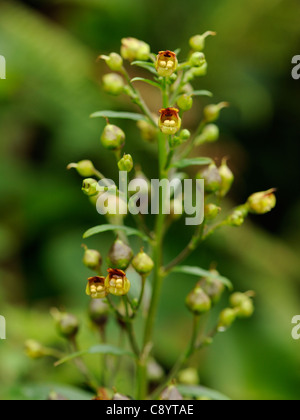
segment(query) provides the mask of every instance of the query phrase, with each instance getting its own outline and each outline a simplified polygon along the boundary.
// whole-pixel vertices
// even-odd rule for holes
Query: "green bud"
[[[120,171],[131,172],[134,166],[132,156],[129,154],[125,154],[122,159],[118,162],[118,167]]]
[[[220,213],[222,209],[214,204],[213,205],[212,203],[205,206],[205,219],[208,220],[214,220]]]
[[[276,205],[276,197],[274,193],[277,189],[270,189],[270,190],[263,192],[256,193],[250,196],[247,203],[249,207],[249,211],[254,214],[265,214],[271,211]]]
[[[194,77],[199,77],[206,76],[207,74],[208,69],[208,65],[206,61],[201,67],[194,67],[190,70],[191,72],[190,78],[191,77],[196,78]],[[191,78],[191,80],[193,79]]]
[[[124,146],[125,142],[125,134],[122,129],[115,125],[109,124],[107,124],[102,134],[101,139],[102,144],[106,149],[115,151],[120,149]]]
[[[224,197],[227,195],[231,188],[234,181],[234,176],[232,172],[228,166],[227,165],[227,160],[223,158],[222,164],[219,169],[219,173],[221,177],[222,181],[221,188],[218,194],[219,194],[220,197]]]
[[[203,179],[205,183],[204,188],[205,188],[205,192],[209,194],[218,192],[220,190],[222,182],[218,169],[214,163],[213,163],[206,169],[198,174],[197,177],[199,179]]]
[[[28,357],[35,360],[38,359],[42,358],[46,356],[47,356],[47,352],[45,348],[38,342],[34,340],[27,340],[25,343],[25,352],[27,356]]]
[[[242,226],[243,225],[245,221],[245,217],[242,211],[237,209],[228,217],[228,222],[227,222],[229,226],[238,227]]]
[[[209,311],[210,311],[211,307],[212,304],[210,299],[206,293],[205,293],[201,287],[197,286],[196,288],[191,291],[191,292],[187,297],[186,301],[186,305],[190,311],[196,315],[200,315]]]
[[[147,61],[149,59],[151,50],[149,45],[144,42],[139,40],[135,38],[129,37],[131,38],[123,38],[122,41],[121,54],[123,58],[130,61],[131,62],[137,60],[143,61]]]
[[[174,385],[171,385],[165,389],[162,393],[159,399],[161,400],[178,401],[183,400],[183,398],[182,396]]]
[[[117,96],[123,93],[125,85],[123,79],[119,74],[115,73],[112,73],[104,75],[102,80],[103,82],[103,89],[108,93],[112,95]]]
[[[88,249],[86,246],[85,249],[83,260],[83,263],[86,267],[91,269],[92,270],[98,271],[101,268],[102,264],[102,257],[100,253],[96,250]]]
[[[204,54],[201,52],[194,52],[191,56],[189,60],[189,63],[190,67],[197,67],[197,68],[201,67],[206,63],[206,59]]]
[[[216,33],[211,31],[207,31],[202,35],[196,35],[191,38],[190,37],[189,43],[191,48],[195,51],[203,51],[205,47],[205,41],[208,36],[215,36],[216,34]]]
[[[178,107],[183,111],[187,111],[191,109],[193,105],[193,100],[192,96],[191,96],[187,94],[183,94],[178,98],[177,103]]]
[[[63,337],[69,339],[74,338],[77,334],[79,330],[79,324],[78,320],[74,315],[60,312],[58,309],[55,308],[51,310],[51,313],[55,321],[58,333]]]
[[[89,308],[89,316],[91,320],[96,326],[100,327],[104,327],[106,324],[108,320],[109,311],[109,307],[107,303],[106,303],[101,299],[92,299]]]
[[[200,282],[200,285],[205,293],[206,293],[211,300],[213,305],[214,304],[218,303],[221,298],[221,297],[225,290],[225,288],[224,284],[220,281],[218,277],[207,277]],[[212,270],[213,273],[219,274],[216,270]]]
[[[180,384],[187,385],[198,385],[200,381],[199,375],[197,370],[193,368],[187,368],[187,369],[180,371],[178,375],[178,381]]]
[[[216,121],[219,118],[221,110],[229,106],[230,105],[226,102],[222,102],[222,103],[215,105],[209,105],[204,108],[204,115],[205,121],[209,123],[212,122]]]
[[[151,143],[155,141],[157,137],[158,131],[158,129],[148,122],[143,120],[141,120],[137,122],[138,129],[139,128],[140,129],[143,140],[144,140]],[[156,115],[154,115],[154,119],[156,119]]]
[[[209,143],[217,141],[219,138],[220,132],[218,127],[214,124],[207,124],[203,130],[202,134],[199,135],[195,140],[195,145],[197,146],[201,145],[205,143]]]
[[[179,137],[180,137],[181,140],[185,142],[185,141],[189,140],[191,136],[191,132],[189,130],[185,129],[183,129],[180,133]]]
[[[86,178],[94,175],[95,171],[95,170],[94,166],[92,162],[88,160],[84,160],[77,163],[72,163],[68,165],[67,169],[70,169],[75,168],[79,174],[81,176]]]
[[[240,318],[248,318],[252,316],[254,312],[254,305],[253,301],[250,296],[251,296],[253,292],[249,292],[247,293],[234,293],[230,298],[230,304],[237,312],[237,317]]]
[[[132,262],[132,265],[136,272],[143,276],[149,275],[152,271],[154,267],[154,263],[152,259],[142,250],[141,250],[139,254],[136,255]]]
[[[219,333],[220,332],[223,332],[227,330],[233,324],[237,317],[237,313],[235,309],[229,308],[226,309],[221,312],[219,319],[218,328]]]
[[[109,252],[108,257],[108,265],[112,268],[122,270],[126,270],[130,264],[133,258],[133,252],[129,246],[125,244],[122,240],[118,239],[117,239],[112,246]]]
[[[230,304],[232,308],[238,307],[242,305],[243,303],[249,299],[249,298],[246,294],[238,292],[236,292],[230,296]]]
[[[121,71],[123,67],[123,61],[122,57],[118,54],[113,52],[108,56],[103,55],[99,57],[103,59],[104,59],[109,68],[113,71]]]
[[[99,191],[99,187],[98,183],[95,179],[89,178],[84,180],[83,179],[82,190],[83,192],[89,197],[97,195]]]

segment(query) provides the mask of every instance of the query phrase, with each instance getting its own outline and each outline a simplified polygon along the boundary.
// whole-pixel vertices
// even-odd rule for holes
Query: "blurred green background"
[[[82,195],[78,175],[66,172],[67,163],[85,158],[92,159],[102,172],[112,175],[110,156],[98,144],[103,122],[89,119],[89,115],[96,110],[129,108],[126,99],[112,99],[101,91],[101,75],[107,70],[104,64],[95,63],[99,54],[118,50],[122,36],[135,36],[151,44],[153,52],[181,47],[183,58],[188,51],[189,36],[209,30],[217,30],[218,36],[207,41],[208,76],[197,82],[200,87],[215,92],[214,101],[228,100],[232,107],[223,113],[220,123],[222,140],[204,152],[214,157],[228,156],[237,179],[230,198],[234,204],[243,203],[252,192],[278,187],[278,205],[274,212],[261,218],[252,217],[242,229],[221,231],[188,261],[206,268],[216,260],[221,273],[230,278],[239,290],[255,289],[257,310],[252,320],[238,323],[227,333],[218,337],[214,345],[193,362],[199,369],[202,384],[214,388],[235,399],[300,399],[300,343],[291,339],[291,318],[300,312],[300,271],[299,248],[300,172],[298,158],[300,150],[299,83],[291,78],[291,58],[300,51],[299,0],[265,0],[192,0],[188,2],[157,0],[52,0],[2,1],[0,7],[0,52],[7,60],[7,79],[0,82],[0,312],[7,320],[7,341],[0,341],[0,399],[38,398],[42,389],[38,384],[52,383],[74,385],[81,383],[81,378],[71,366],[54,369],[51,361],[30,362],[23,354],[23,342],[28,338],[35,338],[48,345],[64,346],[57,337],[48,310],[55,304],[79,315],[82,325],[81,343],[84,348],[95,342],[96,334],[91,330],[85,311],[89,302],[84,293],[86,277],[90,274],[82,265],[82,232],[103,221]],[[194,280],[175,277],[166,281],[156,331],[156,359],[168,370],[184,347],[188,335],[190,318],[182,299],[192,287]],[[155,176],[156,159],[152,149],[143,143],[133,122],[121,122],[120,126],[127,131],[127,150],[137,162],[148,154],[143,171],[150,177]],[[168,235],[166,259],[172,258],[188,240],[191,231],[182,225]],[[111,244],[113,237],[109,235],[87,241],[89,246],[96,246],[104,252]],[[157,98],[144,86],[144,94],[152,110],[157,111]],[[192,128],[204,104],[199,102],[187,121]],[[130,376],[119,378],[118,389],[123,392],[130,380]]]

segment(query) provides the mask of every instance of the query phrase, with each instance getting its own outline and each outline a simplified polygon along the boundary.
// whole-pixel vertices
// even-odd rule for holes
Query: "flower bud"
[[[245,301],[249,299],[249,297],[244,293],[236,292],[230,296],[230,304],[232,308],[238,307],[244,303]]]
[[[41,344],[34,340],[27,340],[25,343],[25,352],[27,356],[28,357],[35,360],[42,358],[48,355],[46,350]]]
[[[214,124],[207,124],[203,130],[202,134],[199,135],[195,140],[195,145],[197,146],[201,145],[205,143],[209,143],[217,141],[219,138],[220,132],[218,127]]]
[[[95,170],[94,166],[92,162],[88,160],[84,160],[77,163],[72,163],[68,165],[67,169],[70,169],[75,168],[79,174],[81,176],[87,178],[93,176],[95,172]]]
[[[173,52],[168,50],[166,51],[161,51],[157,56],[155,66],[159,76],[163,77],[167,77],[172,76],[175,71],[177,70],[178,64],[178,60],[176,54]]]
[[[238,227],[242,226],[245,221],[245,217],[244,213],[240,210],[239,209],[235,209],[232,214],[228,217],[228,222],[227,222],[229,226]]]
[[[219,169],[219,173],[221,177],[222,181],[221,188],[218,194],[219,194],[220,197],[224,197],[227,195],[231,188],[234,181],[234,176],[232,172],[227,165],[227,160],[223,158],[222,164]]]
[[[190,39],[189,43],[191,48],[195,51],[203,51],[205,47],[205,41],[208,36],[215,36],[216,34],[217,33],[210,31],[208,31],[202,35],[196,35],[191,38]]]
[[[254,307],[253,300],[246,294],[248,293],[234,293],[230,298],[230,304],[235,310],[236,308],[237,317],[240,318],[249,318],[253,315],[254,311]]]
[[[194,313],[196,315],[200,315],[209,311],[210,311],[211,307],[211,301],[207,294],[205,293],[201,287],[197,286],[187,297],[186,301],[186,305],[190,311]]]
[[[197,68],[201,67],[206,63],[206,59],[204,54],[201,52],[194,52],[191,56],[189,60],[189,63],[190,67],[197,67]]]
[[[108,257],[108,264],[113,268],[119,269],[122,270],[126,270],[130,264],[133,258],[133,252],[129,246],[125,244],[122,240],[118,239],[117,239],[112,246],[109,252]]]
[[[113,52],[108,56],[103,55],[99,57],[103,59],[104,59],[109,68],[113,71],[121,71],[123,67],[123,60],[121,56],[118,54]]]
[[[78,320],[74,315],[67,313],[63,313],[58,310],[59,309],[54,308],[50,311],[55,321],[58,333],[63,337],[68,339],[73,338],[76,336],[79,330],[79,324]]]
[[[189,140],[191,136],[191,132],[187,129],[183,129],[180,133],[179,137],[180,137],[181,140],[185,142],[185,141]]]
[[[172,149],[173,149],[185,143],[191,136],[191,134],[189,130],[185,129],[180,132],[179,136],[172,136],[169,140],[169,144]]]
[[[136,255],[132,262],[132,265],[136,272],[143,276],[147,276],[150,274],[154,267],[154,263],[150,257],[142,250],[141,250],[139,254]]]
[[[115,151],[120,149],[124,146],[125,142],[125,134],[122,129],[115,125],[109,124],[107,124],[102,134],[101,139],[102,144],[106,149]]]
[[[219,215],[221,211],[221,207],[216,206],[216,205],[212,203],[205,206],[205,219],[208,220],[213,220]]]
[[[219,118],[221,110],[229,106],[230,105],[226,102],[222,102],[222,103],[215,105],[209,105],[204,108],[204,115],[205,121],[209,123],[212,122],[216,121]]]
[[[105,280],[105,285],[108,291],[113,295],[118,296],[122,296],[126,295],[129,291],[131,286],[130,282],[126,276],[125,272],[121,270],[115,269],[109,269],[108,272],[109,273],[106,279]]]
[[[271,211],[276,205],[276,197],[274,193],[277,189],[270,189],[270,190],[263,192],[256,193],[250,196],[247,203],[249,207],[249,211],[254,214],[265,214]]]
[[[237,317],[237,313],[235,309],[229,308],[226,309],[221,312],[219,319],[218,327],[218,331],[220,332],[224,332],[233,324]]]
[[[102,265],[102,257],[100,253],[96,250],[89,249],[85,247],[85,250],[83,259],[83,263],[86,267],[96,271],[100,269]]]
[[[93,299],[101,299],[105,298],[108,294],[108,291],[106,290],[105,283],[105,277],[100,276],[96,276],[88,279],[88,283],[86,289],[86,294],[92,298]]]
[[[130,154],[125,154],[122,159],[118,162],[118,167],[120,171],[124,171],[129,173],[130,172],[132,171],[134,165],[132,157]]]
[[[117,96],[123,93],[125,85],[123,78],[118,74],[116,73],[112,73],[104,75],[102,80],[103,82],[103,87],[104,91],[112,95]]]
[[[183,94],[178,98],[177,103],[178,107],[183,111],[187,111],[191,109],[193,105],[193,100],[192,96],[191,96],[187,94]]]
[[[199,179],[203,179],[205,183],[204,188],[205,188],[205,192],[209,194],[218,192],[221,188],[222,180],[220,175],[218,169],[214,163],[213,163],[206,169],[198,174],[197,177]]]
[[[84,193],[85,194],[90,197],[94,196],[98,194],[100,188],[98,183],[97,180],[90,178],[86,179],[85,179],[82,184],[82,190]]]
[[[193,368],[188,368],[179,372],[178,377],[178,381],[180,384],[189,385],[198,385],[200,381],[199,375],[197,370]]]
[[[207,75],[208,65],[206,61],[201,67],[194,67],[190,70],[191,74],[189,77],[190,77],[192,81],[194,79],[192,78],[205,76]]]
[[[89,309],[89,316],[91,320],[96,326],[100,327],[104,327],[106,324],[108,320],[109,311],[109,307],[107,303],[100,299],[93,299],[91,302]]]
[[[158,130],[153,125],[148,122],[144,120],[141,120],[137,122],[138,129],[139,128],[140,129],[143,140],[144,140],[151,143],[155,141],[157,137]],[[154,117],[155,120],[156,116],[156,114]]]
[[[175,108],[165,108],[167,109],[162,109],[158,112],[160,112],[159,126],[161,130],[164,134],[170,135],[174,135],[175,134],[180,130],[182,121],[179,115],[179,110]]]
[[[200,282],[200,285],[205,293],[206,293],[211,300],[213,305],[214,304],[218,303],[221,298],[221,297],[225,290],[225,286],[224,285],[218,278],[219,277],[207,277]],[[212,270],[213,274],[215,271],[216,275],[220,274],[216,271]]]
[[[150,55],[150,46],[144,42],[139,40],[135,38],[123,38],[122,41],[121,54],[123,58],[130,61],[131,62],[135,60],[146,61],[149,59]]]
[[[163,400],[168,401],[166,400],[173,401],[178,401],[183,400],[183,398],[182,396],[174,385],[170,385],[163,391],[159,399],[163,401]]]

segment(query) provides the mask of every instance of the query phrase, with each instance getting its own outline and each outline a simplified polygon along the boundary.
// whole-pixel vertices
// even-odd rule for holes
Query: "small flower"
[[[127,173],[131,172],[134,166],[133,160],[131,155],[129,154],[125,154],[122,159],[118,162],[118,167],[120,171],[129,172]]]
[[[141,251],[141,252],[135,256],[135,257],[132,262],[132,265],[136,272],[140,274],[140,275],[147,276],[150,274],[154,267],[154,263],[152,259],[142,250]]]
[[[108,257],[108,262],[111,267],[117,269],[122,270],[126,270],[130,264],[132,260],[134,255],[132,249],[121,240],[117,239],[112,246],[109,252]]]
[[[150,51],[150,46],[146,43],[135,38],[130,37],[128,38],[122,38],[121,54],[123,58],[130,61],[131,62],[135,60],[146,61],[149,59],[151,50]]]
[[[92,162],[88,160],[84,160],[77,163],[73,163],[69,164],[67,168],[68,170],[73,168],[76,169],[79,175],[86,178],[89,177],[93,176],[95,172],[95,170],[94,166]]]
[[[86,293],[89,297],[90,295],[92,299],[101,299],[105,298],[108,294],[105,284],[105,277],[103,277],[96,276],[88,279],[88,284],[86,289]]]
[[[87,196],[91,197],[97,195],[99,192],[99,188],[100,188],[98,183],[95,179],[89,178],[87,179],[85,179],[82,184],[82,190]]]
[[[122,57],[118,54],[113,52],[109,56],[103,55],[100,56],[100,58],[106,61],[106,63],[111,70],[114,71],[121,71],[123,67],[123,61]]]
[[[164,134],[173,135],[177,133],[180,130],[182,121],[179,115],[179,110],[175,108],[165,108],[167,109],[162,109],[158,112],[160,112],[159,126],[161,130]]]
[[[96,270],[96,271],[100,269],[102,264],[102,257],[100,253],[96,250],[88,249],[86,246],[85,249],[83,260],[83,263],[86,267],[91,269],[92,270]]]
[[[159,75],[160,76],[164,77],[168,77],[172,75],[177,69],[178,65],[178,60],[176,54],[173,52],[168,50],[166,51],[162,51],[157,55],[156,64],[156,69]]]
[[[104,75],[102,80],[103,82],[103,89],[108,93],[112,95],[117,96],[123,93],[125,85],[123,79],[119,74],[115,73],[110,73],[105,75]]]
[[[106,149],[115,151],[120,149],[124,146],[125,142],[125,134],[122,129],[115,125],[109,124],[107,124],[102,134],[101,139],[102,146],[106,148]]]
[[[256,193],[249,197],[247,204],[248,204],[250,212],[254,214],[265,214],[271,211],[276,205],[276,197],[274,193],[275,193],[276,189],[270,189],[270,190],[263,192]]]
[[[109,269],[108,272],[109,273],[106,279],[105,280],[105,286],[108,291],[113,295],[118,296],[122,296],[126,295],[129,291],[131,286],[130,282],[123,271],[118,269]]]

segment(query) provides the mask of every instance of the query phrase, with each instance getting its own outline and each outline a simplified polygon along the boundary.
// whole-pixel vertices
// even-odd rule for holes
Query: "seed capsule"
[[[93,299],[91,302],[89,309],[89,316],[92,322],[96,325],[100,327],[104,327],[106,324],[108,320],[109,311],[109,307],[107,303],[100,299]]]
[[[117,126],[111,124],[107,124],[102,134],[101,139],[102,144],[106,149],[115,151],[120,149],[124,146],[125,142],[125,134],[122,129]]]
[[[108,93],[114,96],[117,96],[123,93],[125,85],[123,78],[118,74],[116,73],[110,73],[105,75],[104,75],[102,80],[103,84],[103,89]]]
[[[147,275],[148,276],[150,274],[154,267],[154,263],[152,259],[142,250],[139,254],[136,255],[132,262],[132,265],[136,272],[143,276]]]
[[[222,180],[218,170],[217,166],[213,163],[206,169],[198,174],[197,177],[199,179],[203,179],[205,183],[204,187],[206,193],[210,194],[218,192],[221,188]]]
[[[237,313],[235,309],[229,308],[226,309],[221,312],[219,319],[218,330],[218,331],[223,332],[225,331],[233,324],[237,317]]]
[[[132,260],[134,255],[132,249],[121,240],[117,239],[112,246],[109,252],[108,257],[108,264],[113,268],[122,270],[126,270],[130,264]]]
[[[186,305],[190,311],[197,315],[200,315],[207,312],[211,309],[211,301],[207,294],[205,293],[201,287],[197,286],[187,297],[186,301]]]
[[[67,313],[60,312],[58,309],[54,308],[50,311],[55,321],[58,332],[61,336],[68,339],[72,338],[76,336],[79,330],[79,323],[78,319],[74,315]]]
[[[85,251],[83,259],[83,263],[86,267],[96,271],[100,269],[102,264],[102,257],[100,253],[97,250],[85,249]]]

